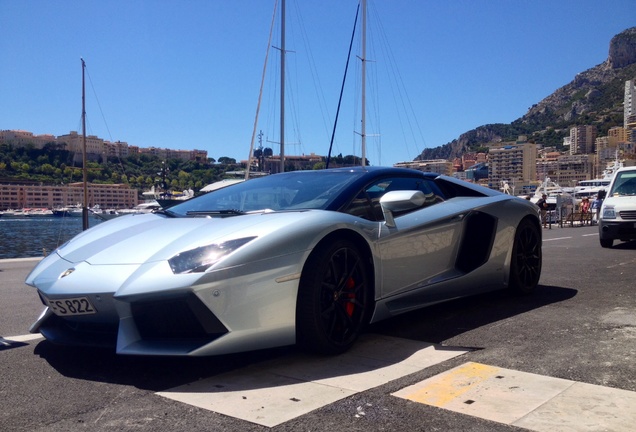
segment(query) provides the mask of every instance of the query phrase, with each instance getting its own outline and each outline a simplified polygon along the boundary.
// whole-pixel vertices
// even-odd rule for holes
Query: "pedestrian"
[[[580,212],[584,214],[589,213],[590,209],[590,204],[589,197],[584,197],[581,202],[580,207]]]
[[[600,219],[600,215],[602,204],[606,194],[606,192],[604,189],[600,189],[595,199],[592,204],[592,210],[593,208],[595,214],[594,215],[593,221],[597,222],[598,223]]]
[[[542,197],[536,203],[540,210],[541,217],[541,221],[545,229],[547,226],[547,208],[548,210],[547,195],[542,193]]]

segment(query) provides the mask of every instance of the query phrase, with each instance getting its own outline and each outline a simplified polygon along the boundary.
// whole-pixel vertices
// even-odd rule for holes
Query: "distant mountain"
[[[509,124],[487,124],[462,134],[459,138],[439,147],[424,149],[415,160],[448,159],[460,156],[464,153],[478,150],[484,143],[503,141],[515,141],[519,135],[527,135],[529,141],[551,146],[562,147],[563,137],[569,134],[569,128],[576,125],[596,125],[599,137],[605,135],[610,127],[623,126],[623,102],[625,81],[636,78],[636,27],[632,27],[613,37],[610,42],[609,55],[606,61],[577,75],[572,81],[530,108],[525,115]]]

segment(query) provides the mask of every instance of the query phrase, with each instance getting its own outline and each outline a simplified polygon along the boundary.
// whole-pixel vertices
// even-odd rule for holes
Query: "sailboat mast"
[[[362,63],[361,68],[361,80],[362,78],[361,87],[361,106],[362,104],[361,113],[361,147],[362,157],[361,166],[366,166],[366,34],[367,4],[366,0],[362,0],[362,46],[361,59]]]
[[[278,2],[276,0],[274,7],[274,11],[272,17],[272,21],[270,27],[270,31],[265,58],[262,75],[258,99],[251,141],[249,154],[247,159],[248,163],[245,172],[245,180],[249,180],[251,161],[253,154],[254,148],[254,144],[258,122],[262,97],[263,89],[269,54],[274,26],[276,15],[276,11]]]
[[[281,5],[281,80],[280,105],[280,172],[284,172],[284,141],[285,143],[284,136],[285,131],[284,127],[285,119],[285,57],[286,53],[285,40],[285,20],[286,4],[285,0],[281,0]]]
[[[88,229],[88,198],[87,175],[87,164],[86,133],[86,122],[85,99],[85,63],[82,57],[81,59],[82,67],[82,120],[83,154],[82,164],[83,178],[83,199],[82,212],[83,230]]]

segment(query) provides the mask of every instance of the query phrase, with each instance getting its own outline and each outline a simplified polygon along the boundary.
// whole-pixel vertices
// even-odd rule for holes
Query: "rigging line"
[[[103,120],[109,136],[111,142],[113,141],[111,133],[105,118],[104,113],[103,111],[96,92],[89,72],[87,71],[87,73],[92,90],[94,95]],[[88,70],[87,69],[85,66],[85,70]]]
[[[347,58],[343,80],[341,87],[340,94],[338,102],[334,124],[326,163],[326,168],[329,168],[329,165],[334,138],[341,105],[343,92],[347,74],[349,63],[351,56],[352,49],[353,43],[355,36],[356,27],[358,19],[360,4],[357,5],[356,15],[349,48],[349,52]]]
[[[292,125],[291,129],[297,142],[290,142],[289,137],[285,141],[285,146],[300,146],[302,149],[302,138],[300,134],[300,127],[298,101],[299,100],[298,96],[300,93],[298,67],[298,62],[296,61],[291,62],[288,59],[285,63],[285,73],[286,77],[292,77],[292,79],[286,79],[285,83],[286,89],[285,94],[289,96],[286,99],[290,105],[289,111],[292,119],[291,123]],[[287,25],[288,35],[290,30],[293,32],[295,27]],[[286,53],[295,53],[296,51],[286,49]],[[294,74],[292,74],[292,62],[293,64]],[[292,35],[293,40],[299,39]],[[284,137],[288,137],[286,133]],[[295,55],[293,58],[296,59]]]
[[[247,161],[247,164],[245,172],[245,180],[249,180],[249,174],[250,170],[251,162],[256,134],[258,119],[263,88],[263,83],[265,79],[265,75],[267,63],[267,60],[269,53],[275,20],[277,6],[278,4],[278,0],[275,1],[273,16],[272,17],[272,23],[270,27],[270,32],[266,52],[259,94],[251,141],[250,145],[250,149]]]
[[[312,51],[308,42],[309,38],[307,35],[306,27],[298,6],[298,2],[295,2],[296,22],[299,23],[301,38],[307,55],[311,77],[314,84],[314,88],[320,111],[324,128],[328,137],[329,131],[329,124],[332,122],[327,107],[325,96],[320,79],[320,76],[317,71],[316,62]]]
[[[412,102],[407,91],[405,91],[406,87],[395,58],[393,51],[389,49],[390,45],[382,24],[382,22],[379,18],[373,21],[378,24],[377,25],[380,31],[376,32],[380,35],[384,44],[386,56],[390,61],[388,63],[400,86],[398,86],[398,91],[409,126],[414,143],[412,144],[416,146],[415,151],[419,155],[417,148],[417,141],[411,120],[411,117],[423,144],[425,147],[425,139],[414,109]],[[376,16],[380,16],[377,12],[374,7],[373,11]],[[411,116],[407,115],[410,109]],[[408,105],[409,110],[406,109]],[[406,105],[404,102],[406,99]]]
[[[375,138],[374,141],[377,151],[377,160],[376,165],[381,165],[381,152],[380,141],[381,137],[380,132],[381,125],[380,121],[381,117],[380,112],[380,105],[379,79],[378,72],[376,67],[367,67],[367,89],[370,89],[372,97],[369,99],[367,91],[367,107],[371,106],[373,115],[372,120],[372,128],[375,132],[372,134],[366,134],[367,142],[367,154],[366,158],[369,159],[368,154],[370,147],[368,138]],[[370,51],[374,54],[373,38],[371,41],[367,41],[368,46],[366,51]],[[369,118],[367,115],[367,125],[369,122]],[[375,54],[372,58],[378,58]],[[375,60],[373,63],[376,64]]]
[[[276,123],[279,119],[277,116],[281,111],[276,107],[279,102],[276,97],[279,91],[279,80],[275,80],[279,73],[280,59],[276,60],[272,59],[273,65],[273,72],[269,74],[267,87],[270,91],[266,92],[266,118],[264,122],[265,124],[266,135],[272,137],[266,139],[267,142],[279,144],[279,142],[275,140],[276,134]],[[268,65],[271,69],[272,65]]]

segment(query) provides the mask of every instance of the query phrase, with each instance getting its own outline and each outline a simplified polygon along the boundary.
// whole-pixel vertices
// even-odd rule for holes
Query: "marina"
[[[0,218],[0,259],[36,257],[43,257],[82,231],[82,218],[76,217],[4,217]],[[91,227],[103,222],[92,215],[88,220]]]

